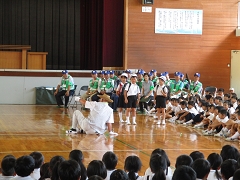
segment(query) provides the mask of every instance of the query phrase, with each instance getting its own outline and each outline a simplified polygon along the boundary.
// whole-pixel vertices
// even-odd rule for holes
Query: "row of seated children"
[[[149,162],[149,169],[148,167],[142,177],[138,174],[142,167],[142,163],[139,157],[134,155],[128,156],[125,160],[123,169],[116,169],[118,162],[118,157],[113,152],[109,151],[104,154],[101,160],[92,160],[86,168],[84,164],[83,165],[84,159],[82,151],[78,150],[72,150],[69,154],[68,160],[66,160],[61,156],[53,156],[50,162],[44,163],[44,156],[39,152],[34,152],[27,156],[23,156],[16,159],[13,155],[8,155],[3,158],[1,164],[1,174],[0,179],[38,180],[87,180],[85,179],[94,180],[172,180],[194,180],[198,179],[207,180],[226,180],[231,179],[236,180],[240,180],[240,155],[238,150],[234,147],[230,145],[223,146],[220,154],[212,153],[208,155],[207,159],[205,159],[203,153],[198,151],[194,151],[189,155],[184,154],[177,157],[175,164],[175,168],[171,167],[171,164],[167,154],[164,150],[158,148],[152,151]]]

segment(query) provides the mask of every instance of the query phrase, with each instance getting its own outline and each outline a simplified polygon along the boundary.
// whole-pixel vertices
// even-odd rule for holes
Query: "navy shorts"
[[[166,108],[166,97],[162,96],[156,96],[156,107],[154,108]]]
[[[124,95],[119,95],[118,104],[118,106],[116,107],[121,108],[126,108],[127,105],[124,100],[125,100],[124,97]]]
[[[137,100],[137,96],[128,96],[127,99],[128,99],[127,108],[136,108]]]

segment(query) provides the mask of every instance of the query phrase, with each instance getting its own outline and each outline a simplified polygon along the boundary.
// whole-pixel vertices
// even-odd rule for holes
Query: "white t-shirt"
[[[235,109],[233,107],[229,107],[231,108],[228,108],[228,113],[231,115],[235,113]]]
[[[107,170],[107,178],[106,176],[105,180],[110,180],[110,175],[113,174],[111,173],[117,169],[113,169],[115,170]]]
[[[136,84],[132,84],[132,82],[130,87],[130,83],[128,83],[125,88],[125,91],[127,91],[127,96],[134,96],[139,94],[140,93],[140,89],[138,85]]]
[[[152,178],[154,174],[153,172],[152,174],[150,167],[145,171],[144,178],[144,180],[147,180],[147,176],[149,176],[149,180],[152,179]],[[168,167],[168,174],[166,176],[166,180],[171,180],[172,179],[172,175],[173,175],[171,167]]]
[[[166,105],[166,109],[170,108],[168,107],[172,108],[172,106],[171,102],[168,102]]]
[[[90,109],[90,113],[87,119],[88,119],[89,125],[95,130],[99,133],[102,134],[106,131],[107,125],[106,127],[106,123],[114,123],[113,110],[113,109],[109,107],[108,103],[104,102],[100,102],[90,101],[92,102],[86,101],[85,106],[85,107]]]
[[[215,175],[216,170],[210,170],[210,172],[207,178],[207,180],[217,180],[216,173]],[[221,174],[219,170],[218,172],[221,177]]]
[[[209,113],[209,116],[207,118],[212,121],[214,117],[214,113]]]
[[[154,92],[156,92],[156,95],[163,95],[162,92],[163,91],[166,95],[168,92],[168,87],[167,89],[166,85],[161,85],[163,86],[159,85],[156,85],[154,88]]]
[[[175,106],[172,106],[175,108],[173,110],[175,114],[179,112],[180,110],[181,112],[181,106],[179,105]]]
[[[236,101],[234,104],[233,102],[233,108],[236,109],[238,105]]]
[[[188,112],[195,115],[195,117],[198,113],[198,111],[193,107],[190,109],[188,109]]]
[[[227,115],[224,119],[220,119],[220,123],[221,122],[225,124],[229,119]]]
[[[34,170],[30,175],[33,179],[38,180],[40,177],[40,168],[36,168],[38,169],[34,169]]]

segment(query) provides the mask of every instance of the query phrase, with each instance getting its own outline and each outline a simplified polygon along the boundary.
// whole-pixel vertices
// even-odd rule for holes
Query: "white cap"
[[[128,74],[127,73],[123,73],[122,72],[121,77],[123,76],[127,78],[128,78]]]
[[[230,88],[228,89],[234,91],[234,88]]]
[[[137,74],[132,74],[131,77],[137,77]]]
[[[166,81],[166,77],[164,76],[160,76],[159,79],[163,80],[165,82]]]

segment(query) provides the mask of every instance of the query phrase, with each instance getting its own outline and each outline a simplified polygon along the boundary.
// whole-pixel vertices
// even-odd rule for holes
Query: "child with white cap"
[[[155,101],[154,101],[156,105],[158,120],[157,125],[161,125],[159,124],[165,125],[165,114],[166,102],[166,98],[168,93],[168,89],[165,84],[166,78],[165,76],[160,76],[159,79],[159,85],[155,86],[154,91],[154,97]],[[159,121],[161,121],[160,117],[160,113],[162,113],[162,122]]]
[[[124,91],[124,95],[125,103],[127,104],[126,119],[127,124],[131,124],[129,120],[130,115],[130,111],[132,112],[133,124],[134,125],[136,125],[136,105],[139,104],[140,96],[140,89],[138,85],[136,83],[137,79],[137,75],[136,74],[132,74],[131,77],[131,83],[127,84]]]

